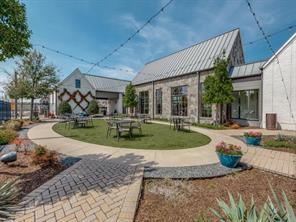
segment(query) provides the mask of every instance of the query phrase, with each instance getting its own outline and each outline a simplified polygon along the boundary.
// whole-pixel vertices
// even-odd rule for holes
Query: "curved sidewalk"
[[[88,143],[64,137],[56,133],[52,130],[52,126],[56,123],[51,122],[38,125],[30,129],[27,136],[34,142],[48,147],[48,148],[67,155],[81,157],[96,154],[105,155],[109,157],[113,157],[120,158],[122,162],[132,159],[136,159],[140,160],[147,165],[174,167],[183,166],[193,166],[217,163],[218,159],[215,152],[215,144],[222,140],[228,143],[236,144],[241,146],[245,154],[242,161],[255,167],[292,177],[296,177],[296,155],[294,154],[270,150],[264,149],[260,149],[246,146],[246,144],[239,140],[231,136],[236,135],[242,135],[244,130],[213,130],[196,127],[192,127],[192,130],[206,135],[211,138],[211,142],[208,144],[200,147],[194,148],[175,150],[145,150],[137,149],[117,148]],[[274,131],[266,131],[265,134],[274,134]],[[163,122],[154,122],[160,124],[168,124]]]
[[[211,142],[204,146],[194,148],[175,150],[151,150],[133,149],[109,147],[101,145],[93,144],[88,143],[61,136],[52,130],[52,126],[56,123],[51,122],[38,125],[29,130],[28,137],[37,144],[47,146],[48,148],[67,155],[80,157],[82,156],[94,154],[101,154],[110,155],[113,157],[127,156],[126,157],[136,156],[146,162],[147,165],[164,166],[188,166],[209,164],[219,162],[215,152],[215,144],[223,139],[225,142],[239,144],[246,149],[246,146],[241,142],[229,136],[221,134],[211,130],[193,127],[192,130],[205,134],[211,138]],[[97,135],[101,137],[105,135]]]

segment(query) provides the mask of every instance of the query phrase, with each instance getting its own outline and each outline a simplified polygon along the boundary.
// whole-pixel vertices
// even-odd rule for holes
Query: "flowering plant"
[[[227,144],[223,141],[222,141],[216,145],[216,152],[228,155],[236,155],[240,156],[243,155],[242,150],[241,152],[241,147],[236,145],[231,144]]]
[[[18,137],[14,139],[11,143],[11,144],[15,144],[15,151],[18,152],[24,151],[26,155],[27,151],[28,153],[29,147],[29,143],[23,139]]]
[[[251,131],[253,130],[246,132],[244,134],[245,137],[257,137],[257,138],[262,136],[262,133],[258,131]]]

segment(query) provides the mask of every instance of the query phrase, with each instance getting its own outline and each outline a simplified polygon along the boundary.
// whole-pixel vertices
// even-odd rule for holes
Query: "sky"
[[[92,62],[96,62],[122,43],[164,5],[170,0],[21,0],[26,6],[27,19],[29,27],[33,33],[30,40],[35,49],[46,55],[46,62],[57,66],[59,78],[62,80],[77,67],[83,72],[88,72],[90,65],[41,48],[38,44],[44,45],[50,48],[55,49]],[[250,62],[265,59],[272,55],[263,39],[251,45],[247,43],[263,37],[249,11],[245,0],[174,0],[164,11],[149,24],[131,41],[124,47],[101,64],[124,69],[130,72],[100,68],[96,67],[92,70],[91,74],[129,80],[133,79],[137,72],[148,62],[235,28],[240,28],[246,62]],[[296,0],[250,0],[265,32],[269,34],[276,32],[292,25],[296,25]],[[272,36],[270,40],[274,49],[279,49],[296,30],[295,26],[291,30],[287,30]],[[8,78],[4,71],[12,72],[15,66],[15,62],[20,58],[14,58],[0,63],[0,89]]]

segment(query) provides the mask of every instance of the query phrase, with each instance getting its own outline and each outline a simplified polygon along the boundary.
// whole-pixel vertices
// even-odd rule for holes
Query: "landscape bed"
[[[219,211],[218,207],[217,198],[221,198],[228,203],[228,191],[230,191],[237,200],[237,193],[240,193],[248,206],[250,206],[252,195],[258,208],[266,201],[268,195],[272,196],[269,183],[279,195],[283,189],[286,194],[295,212],[296,212],[296,180],[288,177],[281,176],[255,169],[252,169],[222,177],[210,179],[181,180],[161,179],[146,179],[143,184],[143,190],[136,217],[136,222],[147,222],[160,221],[165,222],[176,221],[197,221],[203,217],[208,221],[218,221],[216,217],[209,211],[209,207]]]
[[[0,164],[0,183],[3,182],[12,181],[16,180],[16,185],[19,192],[17,197],[16,202],[20,201],[24,196],[40,186],[41,185],[46,182],[59,173],[68,167],[61,165],[50,165],[45,167],[41,167],[40,165],[32,163],[32,159],[30,154],[26,154],[23,152],[18,152],[17,154],[18,158],[15,162],[7,164]]]
[[[134,130],[134,136],[130,139],[127,135],[123,135],[118,142],[116,138],[115,131],[113,129],[112,135],[107,138],[106,135],[107,130],[107,126],[104,120],[94,120],[94,127],[79,128],[69,129],[65,127],[64,123],[59,123],[54,125],[53,128],[54,131],[64,136],[81,141],[108,146],[126,148],[139,149],[158,150],[156,149],[167,150],[179,149],[192,148],[202,146],[207,144],[212,140],[205,135],[201,134],[197,132],[189,131],[176,131],[172,129],[167,125],[157,124],[156,123],[142,124],[142,135],[138,134],[138,130]]]

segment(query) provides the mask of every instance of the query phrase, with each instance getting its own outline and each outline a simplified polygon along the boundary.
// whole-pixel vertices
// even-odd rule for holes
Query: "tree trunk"
[[[30,120],[32,121],[33,120],[33,116],[34,102],[34,98],[31,98],[31,102],[30,113]]]
[[[19,118],[18,117],[18,112],[17,114],[18,110],[18,106],[17,102],[18,104],[18,100],[19,99],[15,98],[15,119]]]
[[[23,98],[21,98],[20,109],[20,119],[24,118],[23,117]]]
[[[219,104],[219,114],[220,112],[219,117],[219,122],[222,126],[223,122],[223,104]]]

